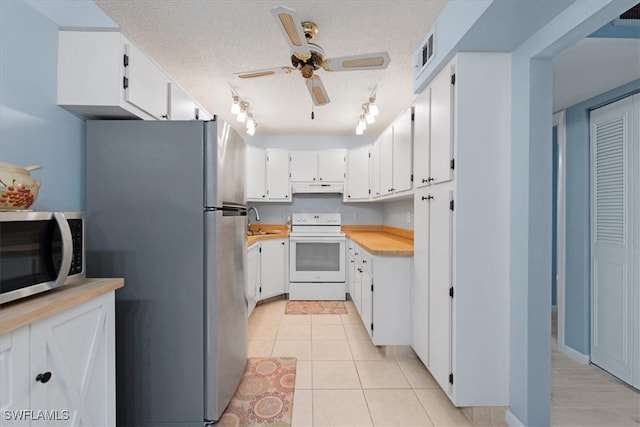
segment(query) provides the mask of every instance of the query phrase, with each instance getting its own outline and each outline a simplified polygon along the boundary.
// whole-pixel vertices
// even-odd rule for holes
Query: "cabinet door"
[[[451,82],[451,76],[454,71],[452,66],[447,66],[435,77],[431,85],[431,150],[430,161],[432,184],[448,181],[452,179],[452,172],[450,163],[452,158],[453,134],[452,135],[453,123],[453,113],[454,109],[453,100],[453,92],[455,87]]]
[[[345,181],[345,174],[346,152],[345,150],[326,150],[318,152],[318,177],[320,181],[341,182]]]
[[[429,184],[430,170],[430,106],[431,88],[427,87],[421,95],[416,100],[414,107],[414,133],[413,146],[414,182],[416,188]]]
[[[380,166],[380,156],[381,152],[380,147],[381,144],[379,139],[372,145],[371,152],[371,161],[370,165],[371,175],[370,180],[371,196],[374,198],[381,196],[381,179],[380,175],[381,171]]]
[[[447,186],[439,186],[431,188],[430,210],[429,237],[430,241],[429,264],[429,360],[429,370],[440,385],[445,391],[449,390],[449,382],[448,378],[451,371],[451,337],[452,333],[451,316],[451,298],[448,293],[451,286],[452,252],[452,212],[449,206],[453,196]]]
[[[429,281],[429,236],[431,188],[420,188],[416,190],[414,201],[414,263],[413,286],[411,295],[412,305],[412,346],[414,350],[426,366],[429,366],[428,356],[429,310],[429,295],[428,291]]]
[[[291,188],[289,174],[289,154],[287,151],[279,150],[267,150],[267,198],[271,200],[290,201]]]
[[[365,327],[371,337],[373,335],[374,328],[373,317],[373,281],[372,277],[367,270],[363,268],[361,275],[361,317]]]
[[[318,181],[318,151],[289,151],[290,161],[290,165],[291,181],[297,182],[298,181]]]
[[[7,420],[7,415],[15,411],[26,410],[30,408],[30,388],[33,382],[30,377],[29,356],[30,352],[29,333],[30,326],[27,325],[4,335],[0,336],[0,379],[2,383],[0,390],[0,410],[2,414],[0,425],[8,427],[29,426],[31,420],[17,420],[14,416]]]
[[[250,315],[255,307],[258,298],[258,294],[260,277],[260,243],[257,243],[248,248],[248,278],[246,286],[246,294],[248,310],[248,315]]]
[[[125,69],[125,74],[128,81],[128,86],[125,90],[125,100],[130,103],[143,110],[157,119],[164,119],[168,118],[167,114],[168,100],[168,86],[169,80],[162,70],[132,44],[127,44],[125,47],[128,57],[129,64]]]
[[[394,192],[406,191],[412,189],[412,154],[413,136],[412,131],[413,127],[412,112],[411,107],[401,115],[396,121],[393,126],[393,186]]]
[[[31,409],[52,411],[70,409],[70,419],[58,425],[100,426],[115,425],[115,372],[114,291],[30,325],[31,327],[30,343],[31,347]],[[37,381],[38,375],[46,375],[50,375],[48,381]]]
[[[285,293],[286,269],[286,257],[288,254],[288,248],[285,239],[270,239],[261,241],[261,280],[260,299],[268,298],[273,296],[280,295]]]
[[[381,134],[378,140],[380,144],[380,191],[381,195],[391,194],[394,191],[393,186],[393,127],[390,126]]]
[[[266,150],[257,147],[247,146],[246,157],[247,155],[246,169],[247,181],[247,200],[266,200]]]
[[[169,86],[169,120],[195,120],[195,104],[191,96],[174,83],[170,81]]]
[[[365,200],[369,199],[370,193],[370,179],[369,172],[370,150],[370,146],[365,146],[347,151],[347,166],[346,193],[345,201],[361,200]]]

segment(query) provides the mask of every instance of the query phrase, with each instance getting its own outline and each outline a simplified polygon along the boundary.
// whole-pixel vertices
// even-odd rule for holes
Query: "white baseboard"
[[[560,347],[559,346],[558,350],[575,360],[577,362],[586,365],[590,364],[590,356],[581,353],[571,348],[566,345],[564,345]]]
[[[511,410],[506,410],[505,420],[509,427],[525,427],[525,425],[514,415],[509,411]]]

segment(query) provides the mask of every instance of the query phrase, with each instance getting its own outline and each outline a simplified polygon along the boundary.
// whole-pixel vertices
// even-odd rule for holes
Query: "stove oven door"
[[[290,239],[290,282],[297,282],[305,283],[316,282],[345,282],[346,275],[345,270],[345,243],[346,239],[343,237],[292,237]]]

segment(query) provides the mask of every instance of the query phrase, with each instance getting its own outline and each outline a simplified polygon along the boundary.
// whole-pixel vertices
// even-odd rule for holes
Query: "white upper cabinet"
[[[430,184],[430,118],[431,96],[431,88],[427,87],[422,94],[419,95],[414,104],[414,137],[413,146],[414,152],[413,156],[414,164],[414,176],[416,188]]]
[[[404,191],[411,190],[412,186],[412,147],[413,143],[412,126],[412,116],[413,112],[410,107],[394,122],[393,127],[393,191],[397,193]]]
[[[385,195],[393,193],[393,127],[389,126],[380,136],[376,142],[380,147],[380,169],[379,174],[380,178],[380,191],[381,195]]]
[[[430,136],[430,172],[431,184],[449,181],[453,178],[453,138],[452,131],[454,124],[454,96],[455,64],[452,62],[442,71],[435,77],[430,86],[431,90],[430,123],[431,123]]]
[[[371,146],[367,145],[354,149],[347,150],[347,162],[346,185],[346,189],[344,196],[344,201],[368,200],[370,196],[370,175],[369,177],[370,164],[369,166]]]
[[[290,160],[291,164],[290,169],[292,182],[312,182],[316,181],[331,182],[343,182],[345,173],[345,162],[346,150],[339,149],[337,150],[332,150],[312,151],[308,150],[290,151]]]
[[[169,106],[168,115],[170,120],[192,120],[196,119],[196,107],[195,103],[188,93],[187,93],[175,83],[169,83]]]
[[[289,152],[285,150],[269,149],[267,151],[266,173],[267,177],[267,198],[271,201],[282,201],[287,202],[291,201],[291,190],[289,166]]]
[[[159,68],[138,49],[132,43],[125,43],[125,61],[129,63],[125,67],[124,93],[126,101],[139,108],[145,111],[153,117],[157,119],[168,119],[168,114],[167,107],[169,78]]]
[[[58,105],[89,119],[139,118],[149,120],[159,119],[188,120],[196,119],[209,120],[213,117],[199,106],[200,114],[196,118],[195,103],[191,97],[175,85],[164,71],[119,32],[105,31],[81,31],[63,30],[58,32]]]
[[[410,108],[398,117],[394,123],[384,130],[372,147],[371,169],[371,180],[372,198],[394,195],[412,190],[413,186],[413,110]]]
[[[381,193],[381,186],[380,173],[381,159],[380,140],[378,140],[372,145],[371,150],[370,173],[370,178],[371,196],[374,198],[380,197]]]
[[[247,176],[246,183],[246,193],[248,201],[264,201],[267,197],[267,191],[266,180],[267,176],[266,167],[266,150],[264,149],[252,146],[247,146],[246,155],[246,172]]]
[[[291,181],[295,182],[302,181],[318,181],[318,151],[302,151],[289,151],[290,159],[290,165]]]

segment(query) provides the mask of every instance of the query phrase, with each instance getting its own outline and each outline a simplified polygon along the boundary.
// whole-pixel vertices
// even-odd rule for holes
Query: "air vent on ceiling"
[[[434,34],[430,33],[427,37],[425,42],[422,47],[422,54],[420,67],[423,68],[430,62],[434,55]]]
[[[640,20],[640,3],[638,4],[622,14],[620,17],[621,20]]]

